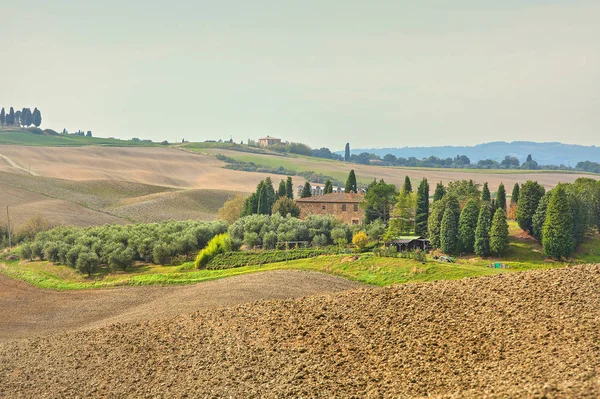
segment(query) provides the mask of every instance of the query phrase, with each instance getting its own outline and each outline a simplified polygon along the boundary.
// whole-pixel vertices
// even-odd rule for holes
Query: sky
[[[92,131],[95,136],[177,141],[233,138],[237,142],[269,135],[340,151],[348,140],[353,148],[455,145],[471,145],[492,141],[551,141],[600,146],[600,0],[473,0],[371,1],[189,0],[51,1],[33,0],[4,4],[0,30],[2,44],[0,106],[38,107],[42,112],[44,128]]]

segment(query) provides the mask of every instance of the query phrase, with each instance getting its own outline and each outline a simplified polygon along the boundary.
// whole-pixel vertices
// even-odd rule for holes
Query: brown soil
[[[18,280],[15,280],[0,274],[0,342],[13,339],[26,338],[54,333],[101,326],[119,322],[126,322],[171,317],[180,314],[249,302],[261,299],[293,298],[327,292],[345,290],[358,287],[360,284],[336,277],[316,272],[290,271],[274,271],[270,272],[249,274],[187,286],[155,287],[126,287],[110,289],[60,292],[49,290],[43,290]]]
[[[406,285],[377,289],[352,291],[293,300],[264,301],[200,312],[167,320],[120,324],[80,332],[74,332],[0,345],[0,397],[106,397],[165,398],[194,397],[437,397],[485,398],[542,397],[598,398],[600,394],[600,265],[586,265],[523,273],[509,273],[483,278]]]

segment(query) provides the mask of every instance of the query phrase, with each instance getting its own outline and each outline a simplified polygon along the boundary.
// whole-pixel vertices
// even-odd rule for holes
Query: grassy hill
[[[0,130],[0,145],[14,145],[37,146],[86,146],[91,145],[114,146],[154,146],[159,144],[150,142],[113,139],[109,138],[84,137],[75,135],[58,135],[52,134],[46,131],[42,131],[38,134],[22,129],[8,129],[4,128]]]

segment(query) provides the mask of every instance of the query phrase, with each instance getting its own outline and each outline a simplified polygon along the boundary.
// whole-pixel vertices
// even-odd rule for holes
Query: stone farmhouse
[[[282,143],[281,139],[279,138],[272,137],[267,135],[268,136],[259,139],[259,146],[264,147],[280,144]]]
[[[301,211],[300,218],[305,218],[310,215],[331,215],[344,222],[350,224],[361,224],[365,217],[365,213],[360,205],[364,200],[364,195],[352,193],[330,193],[321,195],[296,199],[296,202]]]

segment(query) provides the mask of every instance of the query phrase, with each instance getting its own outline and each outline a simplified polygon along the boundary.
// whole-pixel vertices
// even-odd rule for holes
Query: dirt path
[[[0,342],[14,339],[34,337],[47,334],[102,326],[118,322],[157,319],[207,309],[211,309],[265,299],[293,298],[360,287],[358,283],[320,273],[297,271],[275,271],[249,274],[187,286],[161,287],[125,287],[112,289],[60,292],[44,290],[0,274]]]
[[[2,154],[0,154],[0,157],[4,159],[7,163],[13,167],[26,172],[34,176],[38,176],[40,175],[35,172],[33,172],[29,169],[23,167],[14,162],[12,159]]]

